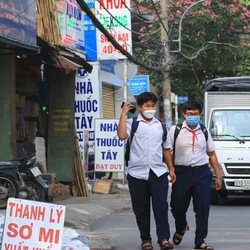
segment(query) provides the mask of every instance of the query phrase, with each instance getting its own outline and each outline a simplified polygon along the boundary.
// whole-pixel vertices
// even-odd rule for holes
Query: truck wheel
[[[217,191],[212,189],[211,192],[211,200],[210,200],[212,205],[218,205],[219,203],[219,195]]]

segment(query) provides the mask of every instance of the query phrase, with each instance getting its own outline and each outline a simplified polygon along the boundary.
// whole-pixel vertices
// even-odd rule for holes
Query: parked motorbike
[[[27,198],[31,200],[42,201],[50,201],[49,192],[49,187],[48,180],[42,176],[42,173],[39,168],[36,159],[36,157],[33,153],[33,155],[20,159],[19,158],[20,164],[18,167],[19,172],[23,179],[24,179],[25,183],[28,187],[33,189],[34,193],[32,196],[31,196]]]
[[[8,198],[12,197],[14,198],[18,198],[25,199],[33,194],[33,190],[31,188],[27,187],[22,177],[19,173],[18,171],[18,167],[21,163],[18,161],[0,161],[0,209],[5,209],[7,206]]]

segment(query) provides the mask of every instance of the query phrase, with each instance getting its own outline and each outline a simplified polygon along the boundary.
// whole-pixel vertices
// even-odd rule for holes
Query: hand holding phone
[[[129,110],[130,113],[134,114],[136,110],[136,109],[132,104],[128,104],[132,106],[131,107]],[[123,107],[125,102],[123,102],[121,106],[121,109]]]

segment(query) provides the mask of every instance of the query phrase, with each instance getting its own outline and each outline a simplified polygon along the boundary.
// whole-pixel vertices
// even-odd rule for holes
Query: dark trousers
[[[193,208],[195,213],[196,221],[195,242],[195,246],[202,244],[207,236],[208,230],[208,222],[210,206],[210,194],[212,178],[212,174],[210,170],[207,166],[191,168],[192,167],[183,167],[175,167],[176,181],[173,185],[172,190],[171,201],[170,205],[171,207],[171,211],[175,219],[176,232],[181,233],[185,228],[187,224],[186,215],[190,202],[192,196],[193,199]]]
[[[149,180],[143,180],[135,178],[129,175],[127,177],[128,183],[132,204],[133,210],[136,217],[136,221],[140,232],[140,236],[142,241],[147,240],[151,240],[150,229],[150,225],[151,197],[152,199],[152,208],[155,220],[156,226],[156,232],[158,240],[158,243],[160,243],[162,239],[170,239],[170,233],[168,219],[168,204],[167,200],[168,194],[168,181],[167,174],[158,177],[150,169]]]

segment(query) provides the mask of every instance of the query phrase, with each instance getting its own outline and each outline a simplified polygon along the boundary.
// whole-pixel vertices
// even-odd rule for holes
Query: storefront
[[[16,157],[16,151],[17,135],[16,126],[16,111],[19,107],[16,104],[16,82],[21,81],[19,77],[16,73],[19,69],[18,62],[29,55],[39,53],[40,49],[36,41],[36,2],[31,0],[25,1],[4,1],[0,0],[0,80],[0,89],[1,87],[0,96],[1,103],[0,116],[0,125],[1,143],[0,160],[12,159]],[[19,126],[23,126],[20,122]]]
[[[42,166],[43,170],[56,174],[57,180],[68,182],[73,182],[72,171],[74,163],[74,153],[73,148],[75,135],[74,132],[74,104],[75,72],[80,67],[84,67],[87,71],[91,72],[92,66],[87,63],[86,60],[75,53],[60,45],[60,40],[56,41],[54,33],[56,29],[50,30],[49,36],[44,33],[47,29],[42,28],[42,17],[47,21],[54,9],[44,9],[48,14],[36,12],[42,9],[36,6],[36,1],[31,0],[19,1],[21,0],[4,1],[0,0],[0,114],[0,134],[1,138],[0,147],[0,160],[4,161],[18,158],[35,153]],[[36,17],[39,25],[40,36],[37,36]],[[55,23],[58,17],[53,14]],[[45,41],[48,36],[52,41]],[[53,25],[54,28],[58,26]]]

